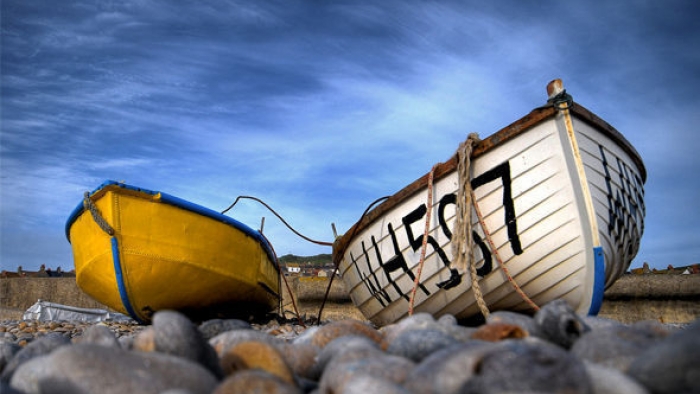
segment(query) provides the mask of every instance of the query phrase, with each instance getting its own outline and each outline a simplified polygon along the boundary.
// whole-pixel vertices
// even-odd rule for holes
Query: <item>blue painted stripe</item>
[[[120,256],[118,244],[116,237],[111,237],[111,245],[113,261],[117,285],[122,303],[129,315],[143,325],[145,323],[136,315],[130,302],[124,281],[123,273],[121,267]]]
[[[98,192],[104,188],[111,185],[115,185],[125,189],[137,191],[152,195],[158,194],[157,193],[149,190],[142,189],[121,183],[114,181],[109,180],[104,182],[94,190],[90,194],[91,196]],[[81,201],[74,209],[69,216],[66,222],[65,229],[65,236],[70,243],[70,229],[73,224],[83,212],[84,208],[83,201]]]
[[[601,308],[603,302],[605,286],[605,259],[602,247],[593,247],[595,270],[594,275],[594,279],[591,303],[588,314],[594,316],[598,314]]]
[[[244,224],[230,217],[210,209],[165,193],[150,190],[137,187],[114,181],[107,180],[89,195],[93,195],[102,189],[113,185],[128,190],[136,191],[148,195],[154,196],[160,194],[160,201],[198,214],[219,221],[235,228],[257,241],[263,248],[269,259],[274,263],[276,259],[271,246],[263,235]],[[70,228],[84,210],[82,200],[72,212],[67,221],[65,227],[65,235],[70,243]],[[276,269],[280,268],[275,265]]]

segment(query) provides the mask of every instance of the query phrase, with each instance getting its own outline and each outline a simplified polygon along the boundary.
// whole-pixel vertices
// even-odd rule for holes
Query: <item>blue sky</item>
[[[110,179],[160,191],[221,211],[239,195],[253,195],[266,201],[300,231],[318,240],[332,241],[331,222],[342,232],[352,225],[371,200],[393,193],[430,170],[432,164],[449,158],[470,131],[486,137],[546,101],[545,85],[559,77],[576,100],[619,129],[639,151],[647,167],[645,235],[633,268],[646,261],[659,268],[700,262],[700,177],[696,172],[700,166],[700,52],[696,47],[700,43],[699,4],[694,1],[585,2],[347,1],[129,1],[83,0],[47,1],[3,0],[1,5],[0,262],[2,269],[52,267],[73,268],[71,249],[64,236],[64,223],[85,192]],[[330,248],[310,244],[295,236],[258,203],[243,200],[229,214],[256,229],[265,215],[265,232],[279,255],[330,253]]]

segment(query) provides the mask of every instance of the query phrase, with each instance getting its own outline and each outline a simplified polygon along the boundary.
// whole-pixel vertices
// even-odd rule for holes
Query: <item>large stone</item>
[[[15,354],[15,356],[7,363],[0,376],[0,381],[8,382],[17,368],[22,364],[36,357],[48,354],[62,346],[70,344],[70,339],[67,337],[59,333],[51,333],[47,335],[31,342]]]
[[[426,329],[424,330],[418,330],[404,331],[393,340],[386,349],[387,353],[407,358],[415,362],[420,362],[421,360],[439,349],[459,343],[456,339],[442,331],[434,329]]]
[[[336,338],[348,335],[362,335],[380,344],[383,335],[377,330],[365,323],[355,320],[349,319],[331,322],[320,327],[313,335],[311,341],[312,344],[321,348]]]
[[[363,358],[350,358],[338,357],[331,360],[326,367],[319,383],[319,389],[321,393],[343,393],[359,376],[367,376],[377,378],[391,382],[395,384],[402,384],[410,374],[415,364],[406,358],[382,354]]]
[[[494,343],[474,340],[468,342],[442,348],[422,360],[413,370],[403,385],[415,394],[456,394],[466,382],[473,377],[481,359],[488,352],[498,345]]]
[[[184,315],[178,312],[165,310],[154,313],[152,325],[154,334],[155,350],[164,353],[186,358],[199,363],[207,368],[219,378],[223,377],[218,358],[216,353],[210,344],[206,341],[198,328]]]
[[[646,349],[660,341],[667,336],[668,332],[660,325],[638,324],[633,326],[623,325],[612,325],[591,331],[583,335],[571,348],[571,353],[582,359],[626,372],[631,362]]]
[[[97,324],[86,329],[81,336],[73,338],[72,343],[89,343],[109,347],[120,347],[121,345],[112,331],[105,325]]]
[[[568,349],[584,334],[591,330],[584,321],[571,307],[564,299],[558,299],[544,305],[535,315],[534,319],[537,326],[537,335],[546,340]]]
[[[297,387],[280,379],[276,376],[262,370],[253,369],[238,372],[226,378],[217,388],[212,394],[302,394],[302,391]]]
[[[237,319],[211,319],[200,324],[198,328],[206,340],[208,340],[224,332],[239,329],[253,329],[249,322]]]
[[[512,392],[537,392],[583,394],[591,393],[592,387],[590,380],[583,362],[558,346],[533,338],[528,338],[519,340],[505,340],[482,356],[473,375],[464,385],[459,392],[463,394],[477,393],[482,394]]]
[[[249,369],[259,369],[267,372],[290,384],[295,384],[293,373],[281,352],[275,347],[265,342],[257,341],[250,341],[240,343],[230,348],[225,352],[220,361],[223,371],[228,375],[232,375],[239,371]]]
[[[650,346],[638,355],[630,365],[627,373],[641,383],[651,391],[655,393],[700,393],[700,319],[696,321],[686,329],[673,334],[664,340]]]
[[[218,384],[216,377],[209,371],[199,364],[183,358],[156,352],[149,353],[130,351],[91,344],[76,344],[71,346],[64,346],[45,356],[34,358],[22,364],[13,375],[10,383],[12,387],[28,394],[90,393],[119,394],[127,393],[156,394],[169,389],[187,389],[193,394],[207,394],[212,392]]]

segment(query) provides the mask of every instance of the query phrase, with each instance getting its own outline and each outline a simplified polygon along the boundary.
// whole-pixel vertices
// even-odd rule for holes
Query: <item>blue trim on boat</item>
[[[160,193],[160,201],[167,204],[178,207],[227,224],[241,231],[255,240],[262,245],[268,257],[275,265],[278,270],[276,258],[271,246],[263,235],[244,224],[230,217],[210,209],[168,194],[141,188],[110,180],[107,180],[90,194],[90,196],[109,186],[114,185],[124,189],[135,191],[154,196]],[[82,201],[72,212],[66,223],[65,230],[66,237],[70,243],[70,228],[84,210]]]
[[[129,315],[141,324],[145,324],[137,315],[134,311],[129,299],[125,284],[121,266],[118,242],[117,237],[111,237],[110,239],[116,280],[122,304]]]
[[[91,192],[90,195],[91,196],[110,185],[115,185],[120,187],[124,189],[131,190],[144,193],[144,194],[155,195],[159,193],[157,192],[140,188],[110,180],[107,180],[98,187]],[[70,243],[70,228],[72,225],[82,213],[84,210],[84,206],[82,200],[74,209],[69,216],[66,222],[65,229],[65,235]]]
[[[598,314],[601,308],[603,302],[605,286],[605,259],[602,247],[593,247],[595,268],[593,290],[591,304],[589,310],[588,315],[594,316]]]

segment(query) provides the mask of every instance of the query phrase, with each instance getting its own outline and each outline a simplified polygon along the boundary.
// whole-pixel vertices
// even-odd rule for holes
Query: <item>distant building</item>
[[[55,270],[47,268],[43,263],[38,271],[26,271],[20,266],[18,267],[16,272],[11,272],[4,270],[0,271],[0,278],[40,278],[63,277],[75,277],[76,275],[74,269],[70,271],[66,272],[62,271],[60,266]]]
[[[291,274],[298,274],[301,272],[301,268],[299,264],[295,263],[287,263],[286,266],[287,272]]]
[[[670,274],[674,275],[689,274],[700,274],[700,264],[694,264],[686,266],[680,267],[675,267],[669,263],[666,269],[662,269],[650,268],[649,264],[645,262],[642,267],[638,268],[630,269],[629,273],[638,275],[651,274]]]

